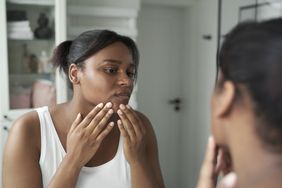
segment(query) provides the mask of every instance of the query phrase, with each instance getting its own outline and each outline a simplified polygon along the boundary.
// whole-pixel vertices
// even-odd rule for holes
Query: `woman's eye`
[[[115,68],[105,68],[104,70],[106,73],[113,74],[117,72],[117,69]]]
[[[133,71],[128,71],[127,73],[128,77],[133,79],[134,77],[135,79],[135,72]]]

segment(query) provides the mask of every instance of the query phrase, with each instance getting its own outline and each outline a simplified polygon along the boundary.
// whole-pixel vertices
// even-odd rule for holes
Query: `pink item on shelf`
[[[31,106],[31,89],[29,88],[18,87],[16,88],[12,88],[10,92],[10,107],[11,109],[15,109],[30,108]]]
[[[33,84],[31,101],[32,103],[32,107],[35,108],[45,106],[51,106],[55,104],[56,104],[56,90],[51,81],[47,80],[38,80]]]

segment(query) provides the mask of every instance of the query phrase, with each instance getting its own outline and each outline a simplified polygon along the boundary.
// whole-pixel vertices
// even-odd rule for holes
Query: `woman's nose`
[[[119,75],[118,80],[118,84],[122,86],[132,86],[133,80],[128,76],[126,72],[121,72]]]

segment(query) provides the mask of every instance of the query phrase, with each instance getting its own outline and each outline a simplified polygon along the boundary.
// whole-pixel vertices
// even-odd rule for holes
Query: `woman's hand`
[[[197,188],[216,188],[217,182],[219,176],[221,172],[223,176],[219,184],[219,188],[236,188],[237,186],[237,179],[236,175],[232,170],[232,164],[230,158],[230,157],[226,151],[217,148],[215,143],[213,137],[210,137],[208,143],[206,154],[200,173],[200,176],[198,182]]]
[[[124,140],[124,150],[125,156],[130,165],[132,165],[136,163],[136,162],[141,164],[146,162],[146,130],[142,121],[138,115],[136,113],[130,106],[121,104],[118,113],[120,120],[118,120],[118,126],[122,136],[123,136]]]
[[[213,138],[211,136],[208,141],[208,144],[204,161],[203,162],[202,167],[200,172],[200,176],[198,182],[197,188],[215,188],[216,186],[217,177],[218,175],[216,171],[216,165],[217,149]]]
[[[237,179],[237,177],[235,173],[233,172],[229,172],[231,173],[226,174],[221,180],[219,183],[218,188],[238,188]]]
[[[109,133],[114,125],[113,121],[112,123],[107,124],[109,120],[113,113],[113,110],[111,109],[112,105],[111,103],[107,103],[104,107],[102,103],[98,105],[93,109],[88,114],[83,120],[80,113],[77,116],[71,127],[69,132],[67,136],[67,142],[66,146],[67,152],[67,157],[70,157],[72,162],[73,162],[80,168],[84,166],[95,154],[100,146],[100,145],[103,140]]]
[[[218,188],[236,188],[238,187],[237,182],[237,177],[233,170],[232,161],[229,152],[225,150],[222,148],[220,148],[218,153],[217,160],[217,164],[216,171],[222,176],[220,181],[218,183]]]

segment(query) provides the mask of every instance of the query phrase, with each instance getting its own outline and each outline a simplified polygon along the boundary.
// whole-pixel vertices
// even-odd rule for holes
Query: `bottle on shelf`
[[[52,69],[49,58],[46,51],[44,50],[42,50],[40,55],[39,58],[39,66],[38,73],[49,73],[53,70]]]

